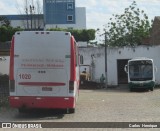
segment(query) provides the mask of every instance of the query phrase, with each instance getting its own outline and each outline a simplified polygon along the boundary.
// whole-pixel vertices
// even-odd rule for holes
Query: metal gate
[[[118,75],[117,73],[118,79],[118,84],[127,84],[128,82],[127,74],[124,70],[124,67],[127,63],[129,59],[118,59],[117,62],[117,71]]]

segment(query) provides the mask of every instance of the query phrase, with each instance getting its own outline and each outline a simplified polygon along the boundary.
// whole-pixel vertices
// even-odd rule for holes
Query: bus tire
[[[19,113],[26,113],[27,111],[28,110],[24,108],[20,108],[18,109]]]
[[[154,89],[154,87],[151,87],[150,90],[153,91]]]
[[[131,93],[133,90],[132,88],[129,89]]]
[[[69,108],[69,112],[68,113],[70,114],[75,113],[75,108]]]

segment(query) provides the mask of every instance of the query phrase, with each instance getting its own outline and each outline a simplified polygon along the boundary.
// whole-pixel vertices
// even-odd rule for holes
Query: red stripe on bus
[[[10,53],[10,72],[9,70],[10,74],[10,80],[14,80],[14,37],[13,35],[12,39]]]
[[[64,83],[50,82],[20,82],[17,84],[21,85],[30,86],[63,86],[66,84]]]
[[[72,35],[71,40],[71,58],[70,71],[70,79],[71,81],[75,81],[76,77],[76,59],[75,56],[76,58],[75,54],[76,56],[75,51],[74,39]]]
[[[24,106],[27,108],[40,108],[57,109],[55,108],[60,109],[60,108],[62,109],[71,108],[75,108],[75,98],[73,97],[67,97],[67,100],[66,97],[52,97],[46,96],[48,97],[31,96],[10,96],[9,98],[10,106],[16,108],[20,108]],[[40,99],[37,99],[38,98]]]

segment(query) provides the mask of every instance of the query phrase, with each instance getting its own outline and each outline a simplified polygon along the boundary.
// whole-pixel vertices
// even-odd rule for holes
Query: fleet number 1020
[[[31,79],[31,74],[19,74],[19,78],[22,79]]]

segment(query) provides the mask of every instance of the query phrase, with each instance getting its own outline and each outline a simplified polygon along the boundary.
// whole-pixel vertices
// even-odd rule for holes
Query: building
[[[143,46],[131,47],[121,47],[107,48],[107,82],[109,86],[117,86],[120,84],[127,84],[128,82],[127,75],[125,71],[124,70],[125,65],[127,64],[128,60],[137,57],[147,57],[153,59],[153,60],[158,71],[155,75],[156,75],[156,84],[160,84],[160,64],[159,60],[160,52],[160,47],[159,45],[153,46],[147,46],[141,45]],[[91,73],[94,82],[95,81],[99,81],[101,74],[105,74],[105,51],[104,47],[91,47],[89,48],[81,48],[80,47],[79,52],[81,59],[83,58],[83,64],[86,65],[91,65],[92,68],[93,68]],[[93,60],[94,61],[94,68],[92,66],[91,64]],[[81,71],[83,70],[82,68]]]
[[[80,47],[79,50],[80,60],[80,64],[83,65],[90,65],[90,69],[87,68],[87,72],[88,71],[90,70],[91,80],[94,81],[99,82],[99,77],[100,79],[101,74],[105,74],[105,49],[102,47]],[[80,72],[82,72],[86,66],[80,66]]]
[[[54,24],[52,25],[61,24],[73,24],[77,23],[74,21],[76,21],[75,16],[75,0],[43,0],[44,16],[45,16],[44,19],[46,26],[47,24],[51,25]]]
[[[46,29],[51,28],[58,28],[81,29],[86,29],[86,11],[85,7],[76,7],[75,0],[43,0],[44,19],[45,27]]]
[[[44,29],[44,18],[43,14],[35,14],[33,15],[0,15],[0,17],[4,17],[8,19],[10,22],[12,27],[17,28],[15,27],[19,27],[27,30],[28,29],[36,29],[40,30]],[[4,24],[2,23],[0,23],[0,24]]]
[[[74,0],[43,0],[43,14],[39,14],[13,15],[0,15],[0,17],[5,17],[11,22],[11,26],[15,27],[19,27],[23,28],[27,30],[39,30],[53,28],[60,28],[79,29],[86,29],[86,8],[84,7],[77,7],[75,6],[76,1]],[[2,24],[1,22],[0,24]]]

